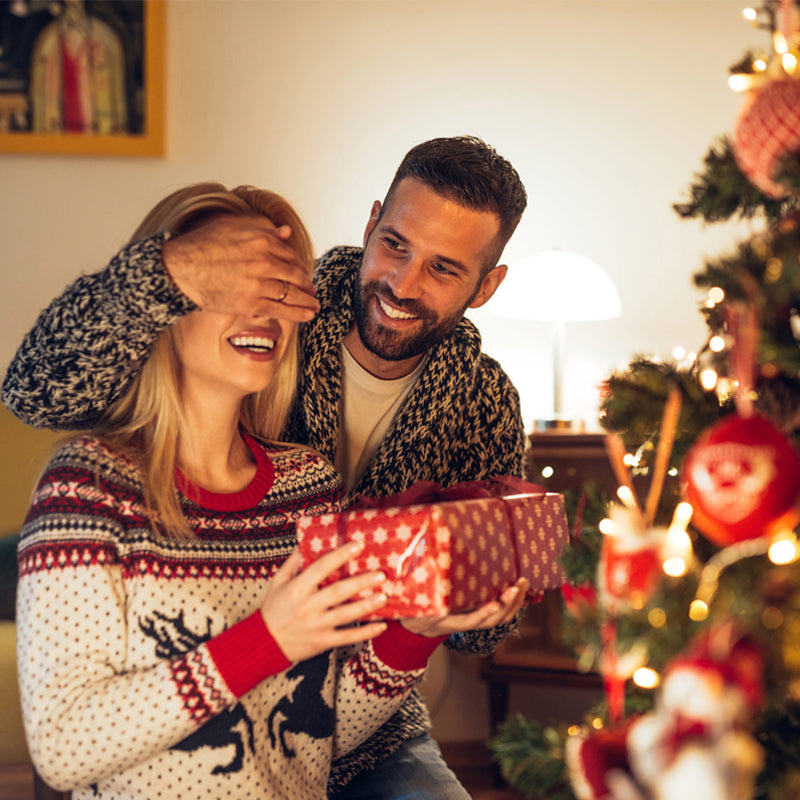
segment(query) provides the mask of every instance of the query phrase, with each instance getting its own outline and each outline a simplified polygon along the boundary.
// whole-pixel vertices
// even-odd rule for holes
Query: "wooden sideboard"
[[[579,672],[575,659],[560,640],[562,604],[560,591],[548,591],[541,602],[528,606],[519,627],[518,635],[510,636],[483,662],[482,675],[488,686],[491,731],[495,730],[508,717],[509,687],[513,684],[538,684],[601,689],[602,679],[598,674]],[[554,492],[576,489],[591,481],[611,496],[616,490],[617,484],[605,451],[603,433],[573,433],[560,431],[530,434],[530,446],[527,453],[527,479]],[[499,787],[503,781],[496,771],[495,782]]]

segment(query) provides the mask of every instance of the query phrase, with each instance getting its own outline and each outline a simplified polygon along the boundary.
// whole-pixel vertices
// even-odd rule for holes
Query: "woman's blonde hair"
[[[133,458],[143,470],[145,501],[154,527],[169,535],[181,537],[191,536],[180,506],[174,480],[178,443],[183,424],[180,399],[180,368],[175,329],[173,325],[161,333],[149,357],[125,394],[106,411],[94,431],[111,446]],[[289,225],[292,233],[287,242],[311,273],[313,260],[312,242],[306,228],[293,208],[283,197],[269,191],[243,185],[230,190],[217,183],[199,183],[182,188],[163,199],[148,214],[131,237],[131,243],[167,231],[179,234],[198,227],[210,218],[225,214],[241,216],[264,215],[276,226]],[[279,437],[286,423],[297,385],[301,357],[296,325],[272,381],[264,390],[247,396],[241,404],[239,424],[246,433],[273,441]]]

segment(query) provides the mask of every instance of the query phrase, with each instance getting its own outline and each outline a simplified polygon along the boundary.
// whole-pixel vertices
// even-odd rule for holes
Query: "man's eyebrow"
[[[469,273],[469,268],[464,263],[455,259],[442,255],[435,255],[434,260],[445,264],[460,272]],[[383,231],[404,244],[409,245],[410,241],[398,231],[390,225],[381,225]]]

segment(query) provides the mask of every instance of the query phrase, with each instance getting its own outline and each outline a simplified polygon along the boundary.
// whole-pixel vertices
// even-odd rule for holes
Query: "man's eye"
[[[455,271],[447,265],[437,262],[433,264],[433,269],[438,273],[444,275],[456,275]]]
[[[388,236],[384,236],[383,240],[386,246],[390,249],[395,250],[399,250],[401,247],[401,243],[397,240],[393,238]]]

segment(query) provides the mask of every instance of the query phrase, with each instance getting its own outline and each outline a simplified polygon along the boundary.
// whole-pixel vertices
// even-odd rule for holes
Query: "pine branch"
[[[726,136],[720,136],[704,156],[702,172],[695,173],[694,181],[689,188],[689,198],[687,202],[673,204],[673,209],[681,218],[700,218],[707,224],[727,221],[735,217],[746,219],[762,216],[771,221],[777,220],[798,207],[797,198],[791,196],[780,201],[769,197],[753,186],[741,171],[735,159],[731,139]],[[796,161],[784,168],[792,178],[800,169]]]

